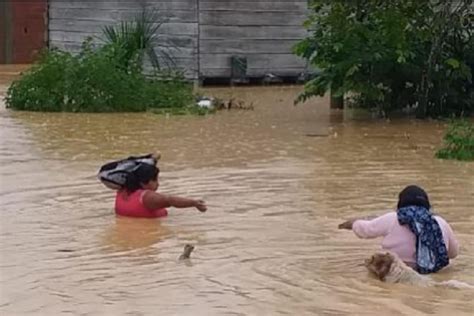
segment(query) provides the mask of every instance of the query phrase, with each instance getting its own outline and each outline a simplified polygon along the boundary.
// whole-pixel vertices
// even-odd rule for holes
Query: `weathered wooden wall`
[[[292,46],[307,33],[302,26],[307,12],[307,0],[275,0],[271,1],[253,0],[212,0],[99,0],[95,1],[75,0],[50,0],[49,29],[50,45],[76,52],[86,36],[95,36],[97,42],[101,34],[101,28],[106,25],[111,25],[136,14],[144,6],[157,9],[166,21],[161,28],[161,38],[165,41],[159,49],[165,49],[175,56],[178,68],[185,69],[188,78],[230,77],[230,57],[236,55],[248,57],[248,76],[262,76],[269,72],[279,75],[296,75],[305,69],[305,62],[292,54]]]
[[[49,15],[49,29],[50,45],[56,47],[74,52],[79,50],[82,43],[87,36],[93,36],[96,42],[100,42],[102,28],[107,25],[113,25],[123,20],[132,18],[135,14],[140,13],[144,6],[148,9],[155,9],[165,23],[161,26],[159,37],[160,44],[157,50],[165,50],[175,57],[177,67],[186,71],[187,78],[195,78],[197,74],[197,53],[198,39],[197,10],[197,0],[151,0],[147,1],[133,0],[98,0],[94,1],[76,0],[49,0],[50,4]]]
[[[199,0],[199,68],[201,77],[229,77],[231,73],[230,56],[235,55],[247,57],[248,76],[262,76],[269,72],[279,75],[297,75],[305,69],[305,62],[292,53],[292,48],[296,42],[305,36],[306,32],[302,25],[307,15],[307,0],[253,0]]]

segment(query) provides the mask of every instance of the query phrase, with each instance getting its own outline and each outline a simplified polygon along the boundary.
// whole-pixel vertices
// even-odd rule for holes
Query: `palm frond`
[[[123,21],[119,24],[114,26],[105,26],[102,30],[103,36],[102,40],[107,44],[114,45],[124,50],[123,59],[121,62],[123,66],[128,67],[131,61],[138,56],[138,60],[141,61],[146,53],[154,69],[160,70],[161,66],[160,59],[160,54],[166,62],[167,66],[174,63],[174,58],[167,52],[161,49],[157,51],[156,48],[159,42],[159,30],[164,21],[155,10],[148,11],[144,9],[130,21]]]

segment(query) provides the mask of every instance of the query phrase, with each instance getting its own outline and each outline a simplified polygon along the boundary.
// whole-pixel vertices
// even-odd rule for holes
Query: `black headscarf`
[[[428,196],[423,189],[415,185],[407,186],[407,187],[400,192],[397,213],[398,222],[402,225],[406,225],[416,237],[416,270],[420,273],[426,274],[436,272],[449,264],[449,257],[440,226],[431,212],[431,207]]]
[[[427,193],[420,187],[415,185],[411,185],[404,188],[399,194],[399,199],[397,207],[398,209],[409,206],[420,206],[425,208],[429,211],[431,207]]]

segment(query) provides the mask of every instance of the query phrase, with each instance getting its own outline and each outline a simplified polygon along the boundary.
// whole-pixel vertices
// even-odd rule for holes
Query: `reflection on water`
[[[236,97],[254,102],[256,111],[224,111],[208,117],[168,117],[149,114],[104,114],[22,113],[0,110],[0,120],[1,278],[0,310],[2,315],[214,315],[235,314],[258,315],[415,315],[434,314],[470,315],[473,310],[474,291],[383,284],[368,276],[361,262],[378,247],[378,241],[357,240],[350,232],[336,230],[337,224],[347,217],[381,213],[394,207],[398,191],[408,183],[417,183],[427,188],[436,210],[451,223],[461,243],[461,254],[450,267],[434,277],[438,280],[456,279],[474,284],[474,213],[474,164],[435,160],[432,153],[440,146],[444,128],[443,123],[410,121],[378,121],[344,119],[341,113],[328,113],[327,100],[315,99],[309,105],[294,107],[292,103],[299,87],[264,88],[208,89],[209,93],[223,97]],[[170,217],[158,220],[118,218],[113,215],[113,193],[99,184],[95,177],[96,170],[105,161],[136,153],[145,153],[157,149],[163,152],[161,186],[165,192],[203,198],[209,203],[209,211],[203,215],[196,210],[170,210]],[[189,265],[176,260],[187,242],[197,245]]]
[[[171,231],[167,227],[162,225],[160,220],[155,220],[139,219],[123,217],[116,217],[116,219],[109,227],[104,236],[103,242],[105,247],[110,246],[111,250],[119,252],[124,251],[145,250],[159,244],[157,243],[171,235]]]

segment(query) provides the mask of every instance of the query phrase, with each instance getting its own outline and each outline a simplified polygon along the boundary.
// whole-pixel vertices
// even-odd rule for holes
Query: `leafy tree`
[[[311,0],[310,5],[312,13],[305,24],[309,32],[309,36],[297,44],[294,53],[309,60],[311,64],[321,70],[320,75],[306,83],[305,90],[296,101],[299,102],[316,95],[323,96],[328,90],[332,90],[335,96],[349,96],[351,104],[379,111],[384,116],[396,110],[408,109],[416,112],[418,117],[467,114],[474,110],[474,94],[472,80],[472,71],[474,64],[474,25],[472,0],[417,0],[356,0],[352,1],[334,0]]]

